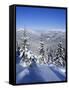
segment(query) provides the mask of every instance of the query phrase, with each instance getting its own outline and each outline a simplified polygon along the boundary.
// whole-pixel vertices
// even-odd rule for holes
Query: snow
[[[60,71],[64,73],[67,71],[63,68],[60,68]]]
[[[19,64],[23,67],[27,67],[30,66],[31,62],[24,62],[21,60]]]
[[[21,71],[21,72],[17,74],[16,79],[17,77],[16,82],[18,82],[27,75],[29,74],[29,70],[27,68]]]
[[[39,65],[41,64],[37,64],[33,62],[30,66],[26,67],[22,66],[19,64],[17,64],[16,68],[17,68],[19,68],[15,71],[17,71],[19,69],[20,73],[19,71],[18,73],[16,72],[16,82],[17,83],[28,83],[41,82],[45,82],[58,81],[64,81],[66,76],[65,75],[64,73],[63,75],[60,69],[57,70],[57,67],[53,65],[43,64]],[[63,70],[63,69],[62,68],[62,70]]]
[[[62,67],[59,67],[55,65],[52,63],[44,63],[46,64],[42,63],[40,65],[39,60],[41,57],[42,56],[37,57],[36,55],[32,55],[34,54],[29,50],[30,51],[26,51],[25,54],[27,54],[27,56],[28,60],[31,56],[32,61],[26,61],[28,62],[23,61],[23,58],[21,58],[23,54],[23,50],[21,53],[20,51],[20,56],[17,56],[16,54],[16,83],[29,83],[44,82],[59,81],[65,81],[66,77],[66,69]],[[44,61],[46,61],[45,58]],[[34,58],[35,56],[35,60]]]
[[[21,52],[19,57],[21,58],[23,54],[23,51]]]
[[[24,62],[20,62],[20,65],[23,67],[27,67],[27,64]]]

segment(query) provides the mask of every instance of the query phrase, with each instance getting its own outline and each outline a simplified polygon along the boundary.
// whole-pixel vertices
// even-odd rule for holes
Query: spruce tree
[[[64,67],[65,65],[65,50],[62,46],[62,42],[60,41],[58,45],[58,47],[56,51],[56,59],[55,60],[57,65],[60,65]]]
[[[41,57],[40,63],[44,63],[44,54],[45,56],[44,45],[43,38],[43,34],[41,34],[40,43],[40,52],[39,50]]]

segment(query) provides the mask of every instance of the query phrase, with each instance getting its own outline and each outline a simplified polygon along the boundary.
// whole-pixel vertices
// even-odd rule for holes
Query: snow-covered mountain
[[[54,51],[56,49],[59,42],[62,41],[62,45],[65,49],[65,38],[66,40],[65,36],[65,32],[59,31],[58,31],[54,30],[56,31],[43,32],[43,38],[45,51],[45,53],[47,48],[52,48]],[[30,49],[31,49],[33,53],[38,55],[39,53],[40,41],[40,37],[41,33],[33,30],[26,30],[26,34],[28,38],[28,42],[30,43]],[[22,29],[18,30],[16,30],[16,39],[21,47],[21,45],[23,44],[21,44],[22,40],[21,38],[23,38],[23,34],[24,30]]]
[[[24,38],[24,30],[22,29],[19,30],[17,30],[16,33],[16,39],[20,47],[19,52],[20,53],[19,55],[17,51],[16,54],[16,83],[27,83],[40,82],[44,82],[59,81],[65,81],[66,77],[66,70],[65,66],[59,65],[62,63],[63,65],[63,62],[61,61],[63,61],[61,57],[58,59],[56,59],[56,61],[52,61],[52,58],[50,60],[50,57],[48,62],[46,57],[45,56],[44,59],[39,54],[40,41],[41,33],[39,32],[34,31],[30,30],[26,30],[26,36],[29,38],[27,38],[30,45],[29,48],[31,49],[27,49],[25,46],[25,53],[26,59],[24,56],[23,52],[24,52],[22,48],[21,48],[23,40],[22,42],[22,38]],[[56,50],[58,45],[61,40],[62,44],[62,47],[66,48],[65,47],[65,32],[55,31],[50,31],[48,32],[43,32],[42,37],[44,43],[44,47],[45,55],[46,56],[47,52],[47,48],[52,48],[53,52],[54,51]],[[54,57],[56,56],[52,56]],[[42,61],[44,60],[44,62]],[[59,59],[59,63],[58,61]],[[53,59],[54,60],[54,58]]]

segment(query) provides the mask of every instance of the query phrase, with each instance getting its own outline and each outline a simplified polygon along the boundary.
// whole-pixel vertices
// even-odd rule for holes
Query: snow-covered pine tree
[[[29,42],[28,43],[28,38],[26,33],[26,29],[24,28],[22,41],[22,47],[23,51],[22,60],[26,62],[28,62],[28,60],[26,52],[28,52]]]
[[[20,54],[20,48],[17,40],[16,43],[16,55],[19,56]]]
[[[62,46],[62,42],[60,41],[57,48],[56,52],[56,56],[55,61],[56,65],[59,65],[64,67],[66,63],[65,60],[65,50]]]
[[[41,34],[40,41],[40,48],[39,53],[41,57],[39,61],[39,63],[44,63],[45,61],[44,60],[45,58],[44,57],[45,53],[44,48],[43,35],[44,34]]]
[[[16,52],[18,47],[18,42],[16,40]]]
[[[47,51],[48,59],[47,63],[53,63],[53,51],[51,47],[46,49],[48,50]]]
[[[20,61],[20,56],[19,58],[20,54],[20,48],[17,40],[16,42],[16,63],[19,63]]]

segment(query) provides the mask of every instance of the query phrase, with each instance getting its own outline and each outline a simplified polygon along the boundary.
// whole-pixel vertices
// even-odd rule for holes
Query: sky
[[[50,29],[50,31],[54,30],[59,31],[65,31],[66,27],[66,10],[65,9],[61,9],[49,8],[41,8],[27,7],[21,7],[17,6],[16,9],[16,27],[17,31],[18,29],[26,27],[26,28],[37,31],[42,31],[40,30],[45,31],[49,31]]]

